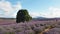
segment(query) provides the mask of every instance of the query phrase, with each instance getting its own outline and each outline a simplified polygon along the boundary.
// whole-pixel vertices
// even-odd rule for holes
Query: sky
[[[36,17],[42,17],[51,18],[60,17],[60,0],[0,0],[0,17],[11,18],[16,18],[16,13],[17,15],[18,10],[23,9],[27,9],[29,13],[29,15],[33,17],[33,18]]]

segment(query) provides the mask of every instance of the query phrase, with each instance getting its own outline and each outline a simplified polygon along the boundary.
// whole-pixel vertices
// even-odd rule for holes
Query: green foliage
[[[23,22],[27,21],[27,22],[31,20],[32,18],[29,14],[27,10],[26,9],[22,9],[18,11],[16,18],[16,22],[19,23],[19,22]]]
[[[15,34],[15,32],[6,32],[3,34]]]
[[[52,25],[49,27],[53,28],[56,26]]]

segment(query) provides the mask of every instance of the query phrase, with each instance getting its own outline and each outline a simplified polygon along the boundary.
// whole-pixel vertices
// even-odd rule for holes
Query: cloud
[[[30,16],[34,17],[32,18],[37,17],[41,15],[37,12],[30,12],[30,14],[29,12]]]
[[[15,5],[12,5],[12,3],[8,1],[2,0],[0,1],[0,11],[2,14],[0,14],[0,17],[2,15],[2,17],[15,17],[18,10],[21,9],[21,5],[20,2],[17,2]],[[3,13],[4,12],[4,13]],[[2,14],[3,14],[3,15]]]
[[[33,17],[37,17],[40,16],[48,18],[53,18],[60,17],[60,8],[50,7],[49,8],[40,12],[32,12],[29,14]]]
[[[48,11],[43,11],[45,12],[41,13],[40,14],[45,17],[50,18],[60,17],[60,8],[50,7],[46,10]]]

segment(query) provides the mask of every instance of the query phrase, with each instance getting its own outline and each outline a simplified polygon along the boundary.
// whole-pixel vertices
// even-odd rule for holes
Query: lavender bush
[[[37,34],[45,30],[46,29],[51,26],[50,25],[56,26],[56,27],[53,28],[57,28],[57,25],[52,25],[56,23],[54,21],[30,21],[31,22],[19,23],[17,24],[16,22],[15,24],[10,24],[10,25],[0,25],[0,34]],[[52,29],[52,31],[48,31],[48,33],[47,32],[44,33],[49,34],[49,33],[52,34],[53,31],[53,29]],[[56,34],[58,31],[57,31],[54,29],[56,31]],[[60,27],[60,26],[59,26]],[[46,27],[47,27],[47,28]],[[60,32],[60,31],[59,31]],[[60,33],[59,34],[60,34]]]

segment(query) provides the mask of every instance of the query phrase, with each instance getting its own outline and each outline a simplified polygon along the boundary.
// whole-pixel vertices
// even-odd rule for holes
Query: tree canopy
[[[32,18],[29,14],[27,10],[26,9],[22,9],[18,11],[16,17],[16,22],[18,23],[28,21],[30,21]]]

